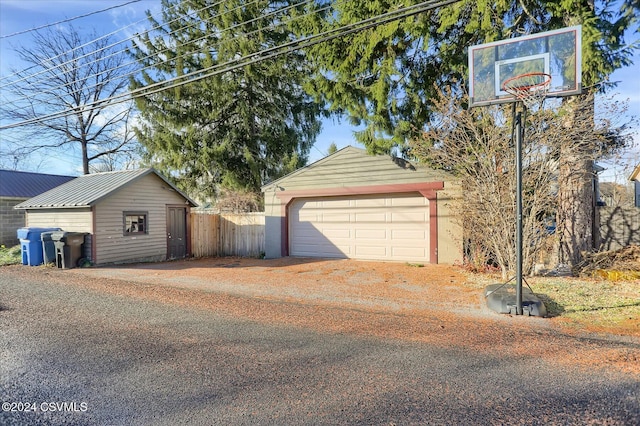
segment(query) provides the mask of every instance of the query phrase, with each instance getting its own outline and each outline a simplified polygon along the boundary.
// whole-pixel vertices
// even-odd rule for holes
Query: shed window
[[[148,215],[148,212],[123,212],[123,223],[124,227],[123,232],[124,235],[147,234],[148,232],[148,223],[147,219]]]

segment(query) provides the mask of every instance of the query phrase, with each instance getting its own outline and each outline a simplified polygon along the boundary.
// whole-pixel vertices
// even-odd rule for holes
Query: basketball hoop
[[[517,99],[521,101],[530,109],[537,105],[541,105],[549,91],[552,77],[548,74],[539,72],[533,72],[516,76],[508,79],[503,82],[501,89],[506,92],[512,95]]]

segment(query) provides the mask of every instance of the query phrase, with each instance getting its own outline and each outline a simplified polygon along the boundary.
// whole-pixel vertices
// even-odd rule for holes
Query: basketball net
[[[549,90],[551,82],[551,75],[545,73],[535,72],[515,76],[504,81],[501,88],[503,91],[512,95],[517,99],[523,102],[529,110],[535,106],[541,106]]]

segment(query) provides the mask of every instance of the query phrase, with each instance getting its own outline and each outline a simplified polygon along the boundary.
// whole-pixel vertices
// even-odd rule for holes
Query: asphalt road
[[[3,403],[0,424],[164,425],[197,424],[321,425],[500,424],[581,424],[640,425],[640,384],[637,376],[608,371],[589,371],[525,356],[504,356],[466,349],[343,333],[323,333],[289,325],[260,323],[200,308],[128,297],[49,280],[21,279],[0,269],[0,399]]]

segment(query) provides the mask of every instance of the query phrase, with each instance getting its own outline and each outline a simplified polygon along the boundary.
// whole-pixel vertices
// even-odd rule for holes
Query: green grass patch
[[[544,302],[549,317],[563,318],[569,324],[582,328],[596,328],[607,329],[613,332],[617,330],[624,333],[633,330],[640,333],[640,279],[632,280],[608,280],[600,277],[592,278],[558,277],[525,277],[533,292]],[[467,285],[472,288],[482,289],[487,285],[502,282],[499,276],[484,274],[472,274]]]
[[[22,255],[21,246],[19,245],[7,248],[3,245],[0,245],[0,266],[6,265],[19,264],[22,262]]]
[[[528,280],[534,292],[540,296],[547,308],[549,316],[560,316],[579,323],[584,323],[595,326],[609,327],[618,325],[631,320],[638,320],[640,316],[640,280],[626,281],[608,281],[596,279],[558,278],[536,278]]]

